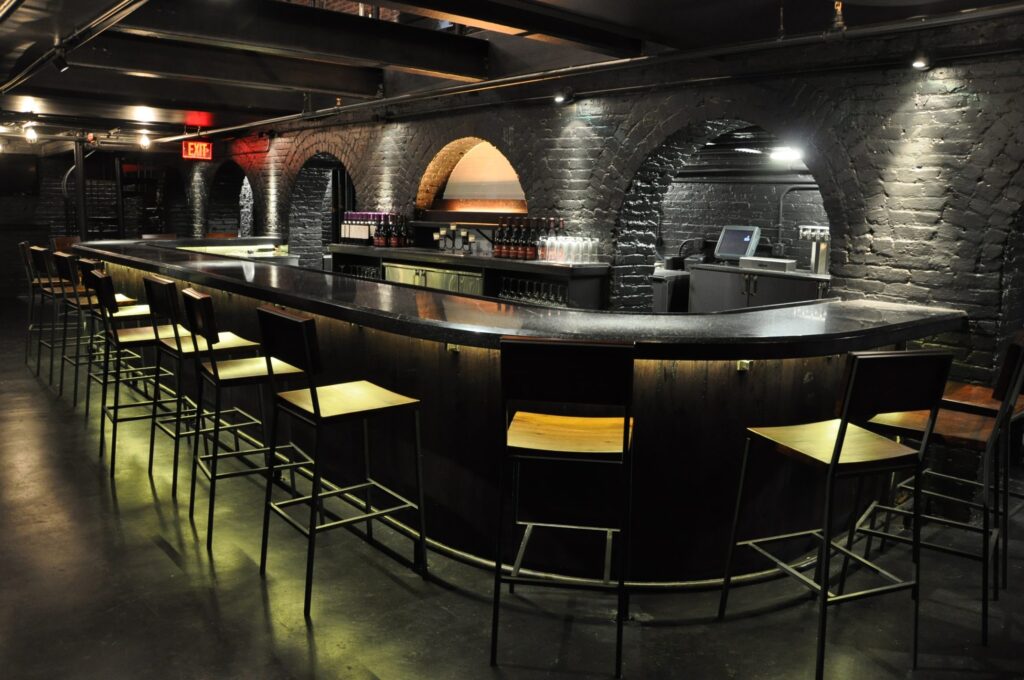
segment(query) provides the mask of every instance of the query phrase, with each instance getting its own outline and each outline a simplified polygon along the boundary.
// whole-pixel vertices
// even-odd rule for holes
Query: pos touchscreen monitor
[[[760,237],[760,228],[753,226],[724,226],[718,239],[714,255],[716,259],[721,260],[737,261],[742,257],[754,256]]]

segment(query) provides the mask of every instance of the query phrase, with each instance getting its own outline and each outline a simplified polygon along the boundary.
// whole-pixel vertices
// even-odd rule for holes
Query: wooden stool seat
[[[83,285],[73,286],[69,284],[64,286],[43,286],[42,290],[44,294],[58,296],[67,293],[77,293],[81,294],[87,292],[87,290]]]
[[[205,361],[201,364],[204,372],[212,377],[214,376],[226,386],[233,383],[252,382],[260,382],[270,378],[265,357],[260,356],[248,358],[224,360],[216,362],[216,374],[210,361]],[[275,358],[271,358],[273,374],[281,375],[302,373],[300,369]]]
[[[748,428],[747,432],[774,443],[780,453],[799,456],[827,466],[831,462],[841,420],[830,420],[790,426]],[[850,423],[847,427],[838,465],[852,465],[893,462],[900,458],[917,456],[917,451],[878,434]],[[922,412],[927,423],[928,412]]]
[[[112,319],[117,320],[133,318],[146,317],[150,315],[150,307],[146,304],[130,304],[118,308],[118,311],[112,314]]]
[[[554,415],[517,411],[507,431],[507,446],[512,449],[522,449],[545,452],[623,455],[623,417],[579,417]],[[632,437],[633,419],[629,420],[630,439]]]
[[[100,305],[98,299],[94,294],[87,297],[81,297],[77,299],[69,299],[67,304],[76,309],[89,309],[96,308]],[[136,299],[116,292],[115,297],[119,305],[130,305],[136,303]]]
[[[128,347],[156,343],[156,336],[153,327],[134,327],[128,328],[115,329],[118,344],[124,347]],[[159,326],[159,336],[162,342],[169,339],[173,342],[175,335],[175,327],[170,324]],[[178,336],[184,341],[190,339],[190,335],[184,326],[177,325]]]
[[[934,427],[933,436],[939,437],[947,443],[974,449],[983,449],[992,433],[996,418],[942,409],[939,413]],[[881,414],[868,421],[873,425],[878,425],[903,436],[920,437],[926,428],[929,414],[924,411]]]
[[[1001,404],[999,400],[993,398],[993,389],[989,386],[951,381],[947,385],[944,395],[944,402],[951,402],[950,406],[963,405],[990,410],[991,418],[996,416]],[[1018,397],[1014,407],[1014,416],[1024,412],[1024,397]]]
[[[362,415],[394,408],[419,404],[418,400],[388,390],[368,381],[354,381],[316,387],[321,419],[330,419],[356,415]],[[310,415],[315,415],[310,389],[299,389],[277,393],[278,398]]]
[[[200,352],[207,351],[207,341],[201,337],[196,337],[194,345],[187,330],[179,326],[183,332],[180,334],[181,346],[180,351],[172,333],[166,337],[161,336],[161,343],[170,350],[186,355],[193,355],[197,346]],[[214,343],[212,347],[213,351],[225,351],[248,348],[257,347],[258,343],[249,340],[230,332],[219,332],[218,337],[218,342]]]

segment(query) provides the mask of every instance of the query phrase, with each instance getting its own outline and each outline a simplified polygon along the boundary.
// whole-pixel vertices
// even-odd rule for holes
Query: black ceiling
[[[228,125],[335,104],[392,95],[403,83],[416,82],[418,87],[482,81],[522,71],[671,50],[689,50],[773,38],[782,30],[789,35],[826,31],[834,20],[833,0],[781,0],[763,0],[379,0],[385,8],[398,11],[397,22],[314,8],[317,0],[120,0],[0,0],[0,115],[7,124],[34,117],[43,127],[100,131],[114,128],[171,132]],[[845,0],[842,16],[849,27],[1000,4],[983,0]],[[64,44],[70,68],[61,74],[51,65],[55,45]],[[521,58],[508,55],[521,45]]]

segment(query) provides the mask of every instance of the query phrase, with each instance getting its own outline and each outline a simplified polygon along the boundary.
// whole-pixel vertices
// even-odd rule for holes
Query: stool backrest
[[[50,243],[51,247],[54,252],[69,251],[75,245],[81,242],[80,236],[63,235],[59,236],[50,236]]]
[[[309,377],[321,372],[321,362],[317,340],[315,322],[314,318],[262,304],[257,310],[261,334],[261,346],[269,361],[270,357],[276,358],[300,369]]]
[[[883,413],[929,411],[929,416],[917,456],[919,461],[927,448],[941,404],[953,357],[950,352],[933,350],[915,350],[911,351],[878,351],[849,353],[842,401],[840,405],[840,422],[830,465],[830,476],[837,470],[848,425],[865,423],[874,416]]]
[[[183,349],[178,327],[181,316],[178,309],[176,284],[174,280],[156,275],[149,275],[142,277],[154,331],[159,338],[159,326],[169,323],[172,328],[176,351],[180,353]]]
[[[56,282],[56,278],[53,272],[52,263],[49,258],[50,250],[40,246],[30,246],[29,251],[33,268],[37,277],[41,279],[45,285],[52,287]]]
[[[99,308],[106,323],[109,323],[114,314],[118,311],[118,306],[112,280],[109,274],[98,269],[92,269],[85,273],[86,286],[93,290],[96,296]]]
[[[634,346],[629,344],[582,342],[557,339],[542,339],[507,336],[500,339],[502,393],[505,404],[517,402],[611,406],[628,410],[632,395]]]
[[[34,271],[30,251],[31,244],[27,241],[22,241],[18,243],[19,251],[27,279],[30,285],[33,280],[37,277]]]
[[[944,351],[930,350],[855,352],[849,355],[841,417],[854,422],[863,422],[880,413],[932,410],[941,401],[952,360],[952,354]]]
[[[1019,387],[1014,394],[1014,386],[1018,380],[1024,366],[1024,331],[1015,333],[1003,354],[999,369],[993,389],[992,398],[999,401],[1006,401],[1008,397],[1014,402],[1019,395]]]
[[[212,347],[219,341],[219,332],[215,321],[212,297],[190,287],[181,292],[184,311],[183,323],[191,335],[192,350],[196,361],[197,376],[200,374],[200,364],[203,358],[208,358],[214,379],[219,379],[216,354]],[[205,351],[201,350],[200,339],[205,340]]]
[[[77,264],[79,275],[79,279],[85,287],[89,287],[86,274],[91,271],[96,270],[102,270],[102,262],[98,260],[89,258],[80,258],[77,260]]]
[[[62,288],[62,296],[68,304],[72,302],[79,305],[83,304],[83,299],[80,289],[78,285],[79,281],[75,264],[77,257],[71,253],[63,252],[57,252],[52,255],[52,260],[55,266],[55,272],[57,277],[62,280],[68,282],[69,285]]]

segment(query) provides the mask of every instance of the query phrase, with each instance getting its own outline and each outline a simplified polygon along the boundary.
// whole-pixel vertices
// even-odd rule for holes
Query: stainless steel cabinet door
[[[747,293],[745,275],[737,272],[721,271],[699,268],[693,268],[690,272],[689,297],[689,312],[714,312],[747,307]]]

